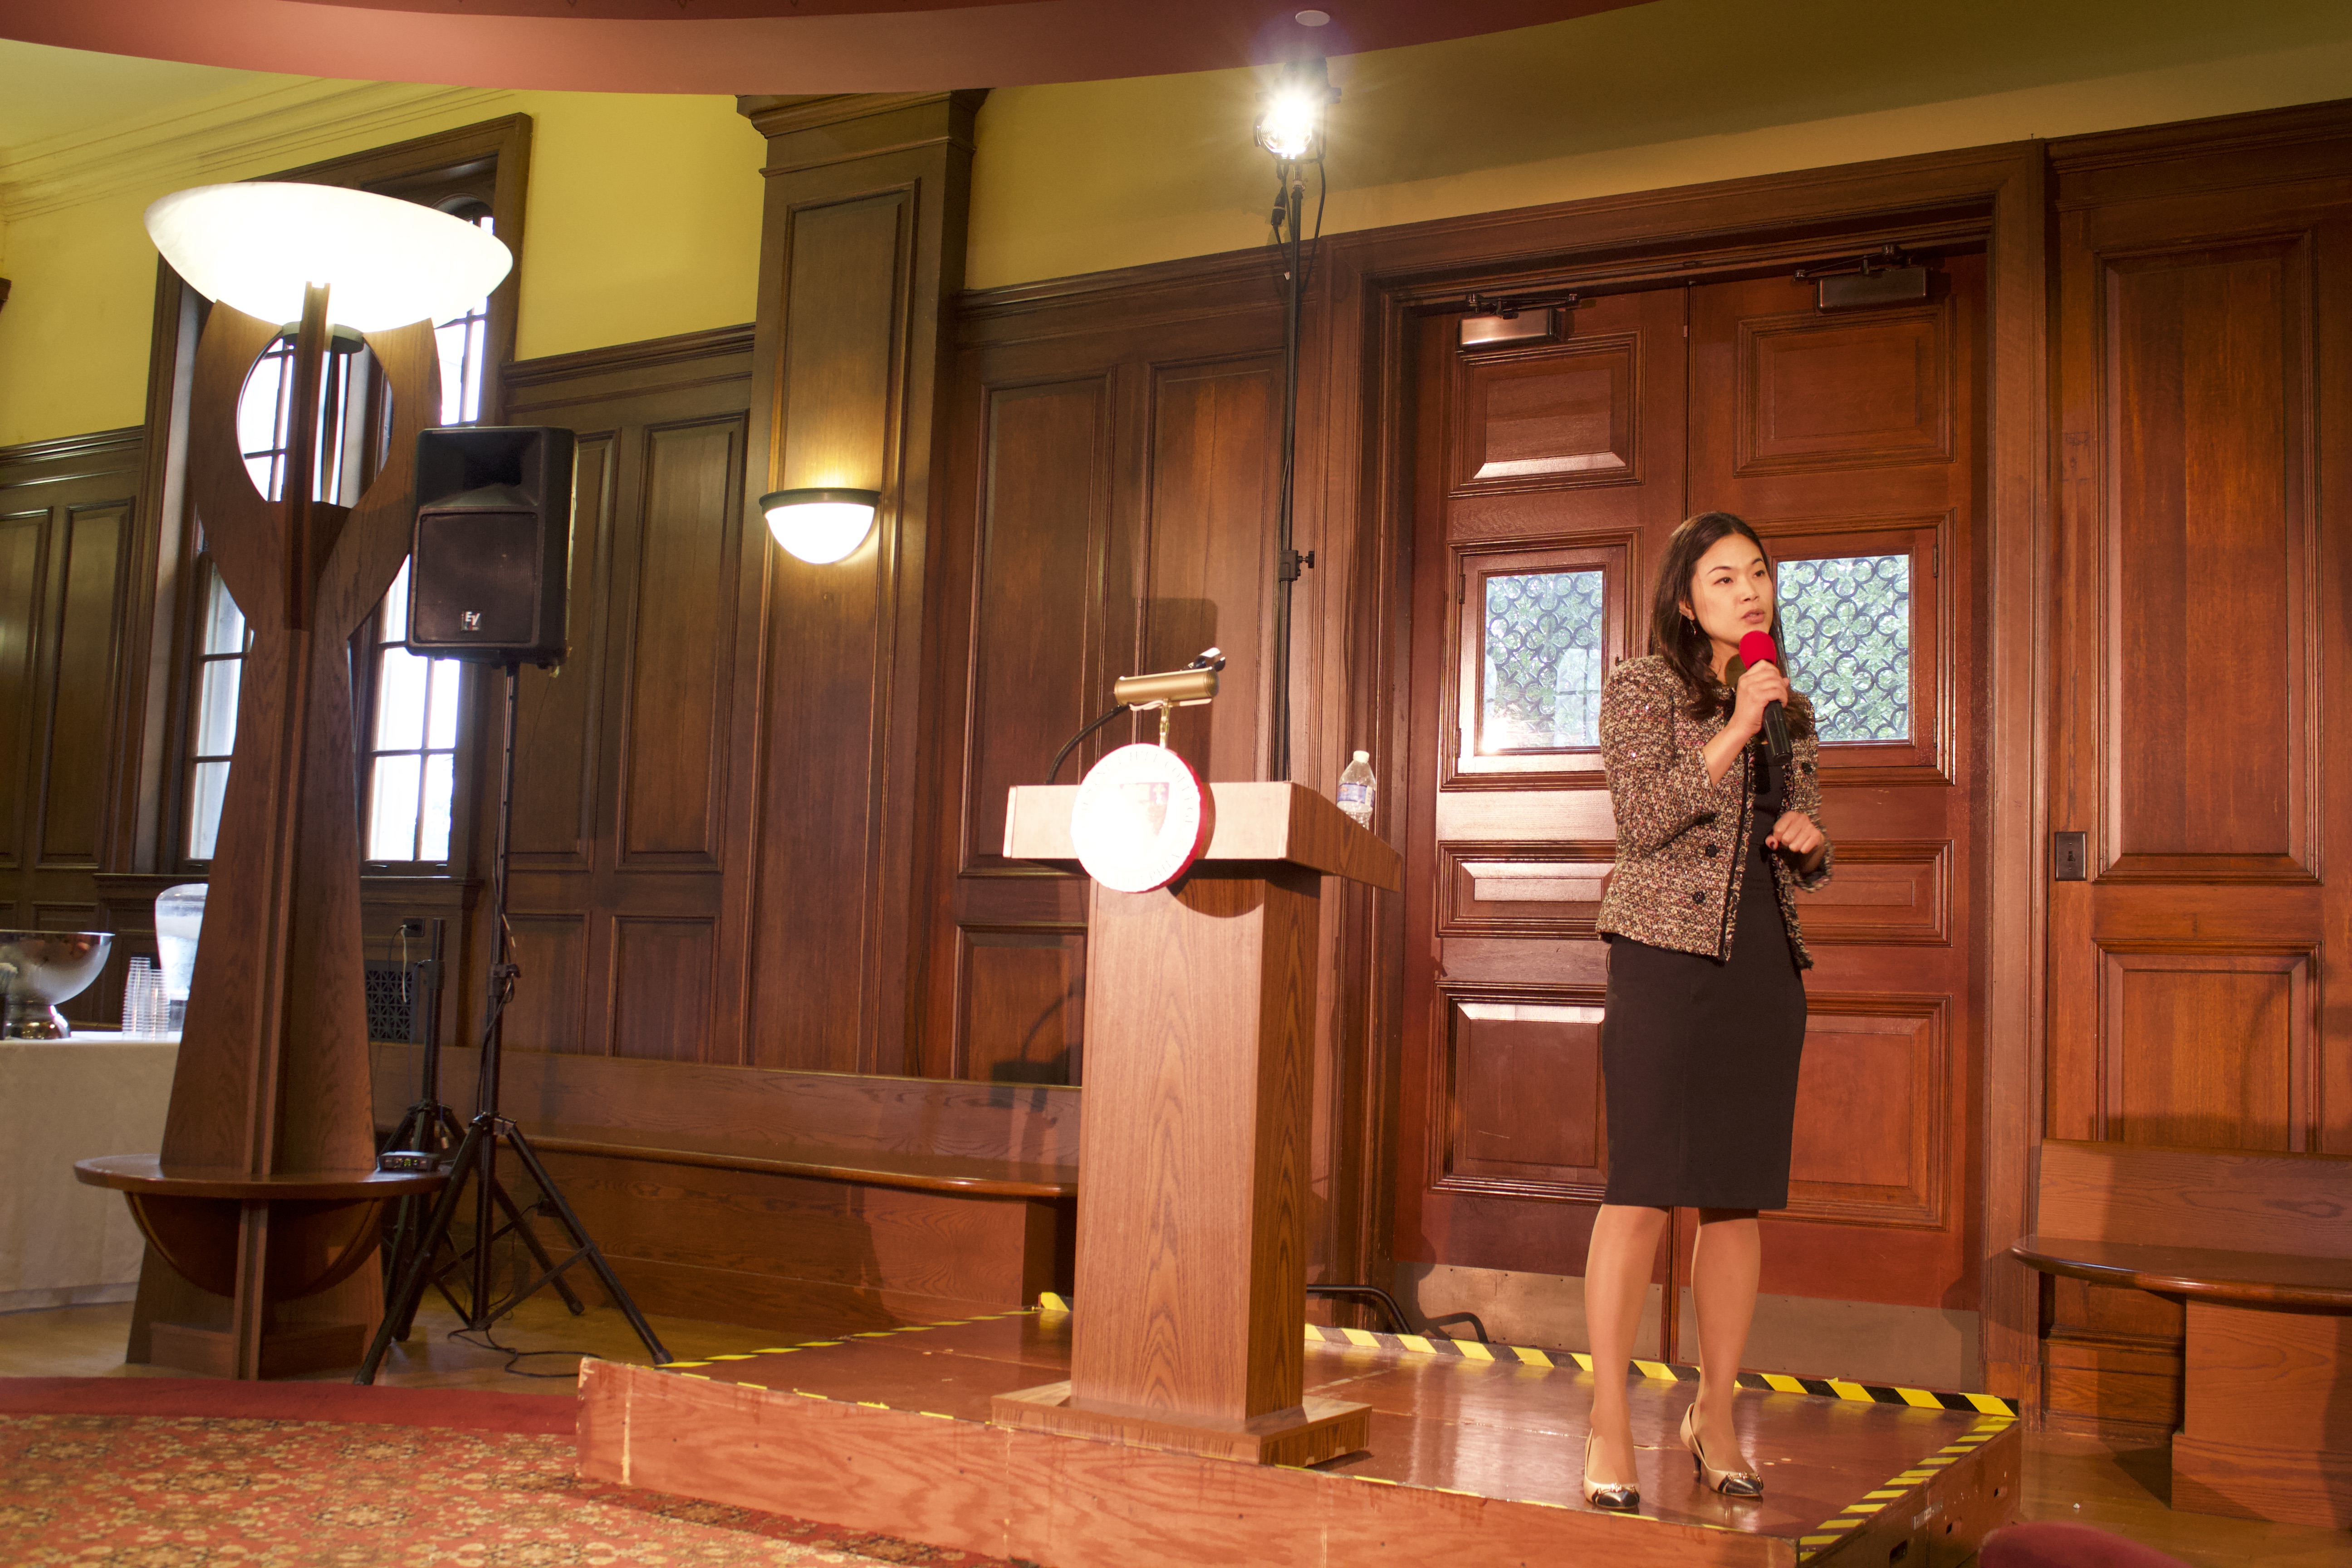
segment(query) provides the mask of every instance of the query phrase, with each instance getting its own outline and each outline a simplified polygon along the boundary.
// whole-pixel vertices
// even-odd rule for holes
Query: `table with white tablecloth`
[[[66,1041],[0,1040],[0,1312],[132,1299],[145,1247],[121,1194],[79,1184],[71,1167],[79,1158],[156,1151],[161,1143],[179,1045],[173,1039],[87,1030]]]

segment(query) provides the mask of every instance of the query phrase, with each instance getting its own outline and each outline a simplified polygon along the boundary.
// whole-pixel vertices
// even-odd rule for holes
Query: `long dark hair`
[[[1733,690],[1716,675],[1711,638],[1681,606],[1690,599],[1697,563],[1722,539],[1736,532],[1756,545],[1775,584],[1775,602],[1769,634],[1785,662],[1789,654],[1781,621],[1777,570],[1769,551],[1754,529],[1740,517],[1725,511],[1706,511],[1685,520],[1670,536],[1656,582],[1651,618],[1650,651],[1662,657],[1682,679],[1688,698],[1686,711],[1694,720],[1729,710],[1735,701]],[[1809,701],[1793,689],[1786,710],[1791,733],[1801,736],[1812,733],[1812,712]]]

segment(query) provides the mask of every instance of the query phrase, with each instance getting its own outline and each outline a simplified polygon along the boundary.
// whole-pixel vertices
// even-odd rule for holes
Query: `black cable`
[[[1318,157],[1317,163],[1318,180],[1318,195],[1316,225],[1309,242],[1316,245],[1316,250],[1307,254],[1305,264],[1305,274],[1302,279],[1302,294],[1311,282],[1319,247],[1319,240],[1323,226],[1325,205],[1328,199],[1328,172],[1324,161]]]
[[[508,1358],[501,1369],[504,1373],[523,1377],[549,1379],[561,1378],[577,1378],[577,1368],[564,1372],[540,1373],[518,1370],[516,1363],[528,1357],[556,1355],[585,1357],[594,1354],[594,1351],[563,1349],[530,1351],[498,1343],[491,1336],[490,1329],[487,1327],[480,1330],[460,1329],[450,1331],[446,1337],[449,1340],[501,1353]],[[469,1337],[479,1334],[478,1340]]]
[[[1087,737],[1127,710],[1128,704],[1119,703],[1087,725],[1064,744],[1055,756],[1044,783],[1051,784],[1072,751]]]

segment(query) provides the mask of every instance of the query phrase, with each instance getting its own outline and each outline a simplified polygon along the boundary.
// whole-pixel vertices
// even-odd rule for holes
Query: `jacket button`
[[[1702,847],[1702,852],[1706,857],[1713,858],[1718,854],[1718,847],[1714,844],[1708,844]]]
[[[1695,905],[1704,905],[1706,901],[1706,896],[1704,892],[1695,891],[1692,895],[1692,900]]]

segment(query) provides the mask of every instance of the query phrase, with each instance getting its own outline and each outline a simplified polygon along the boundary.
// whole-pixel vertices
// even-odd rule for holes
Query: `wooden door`
[[[2051,828],[2084,836],[2086,878],[2051,882],[2046,1118],[2051,1137],[2280,1152],[2352,1152],[2352,1050],[2341,1003],[2324,1010],[2352,929],[2352,895],[2322,850],[2352,836],[2352,793],[2342,777],[2352,588],[2352,423],[2341,394],[2352,374],[2352,168],[2340,123],[2332,142],[2300,133],[2228,153],[2150,160],[2143,144],[2120,158],[2103,142],[2061,161],[2059,410],[2063,458],[2058,538]],[[2166,1298],[2057,1280],[2044,1287],[2045,1398],[2053,1418],[2177,1426],[2182,1308]]]
[[[1609,666],[1645,647],[1643,593],[1658,548],[1685,513],[1685,290],[1664,289],[1604,297],[1563,314],[1570,325],[1557,342],[1471,354],[1456,350],[1452,318],[1437,318],[1422,334],[1416,461],[1411,760],[1397,785],[1406,792],[1406,1056],[1401,1092],[1396,1251],[1400,1261],[1556,1276],[1579,1276],[1607,1169],[1599,1047],[1607,956],[1594,934],[1602,882],[1613,861],[1614,832],[1595,730],[1600,679]]]
[[[1971,692],[1987,654],[1976,634],[1970,564],[1984,479],[1978,458],[1983,258],[1961,254],[1937,262],[1924,303],[1825,314],[1811,287],[1783,277],[1695,289],[1691,307],[1690,510],[1728,510],[1751,521],[1773,552],[1791,677],[1817,708],[1824,819],[1838,848],[1832,880],[1800,901],[1811,969],[1788,1209],[1764,1217],[1763,1293],[1969,1313],[1979,1302],[1978,1036],[1969,942],[1979,816],[1971,784],[1979,752]],[[1974,1363],[1972,1326],[1957,1365]]]
[[[1648,593],[1668,534],[1686,514],[1716,507],[1748,517],[1780,558],[1794,669],[1827,712],[1822,777],[1839,875],[1804,907],[1816,961],[1789,1212],[1768,1219],[1766,1293],[1881,1303],[1940,1315],[1956,1367],[1973,1363],[1978,1198],[1971,981],[1964,950],[1977,832],[1969,781],[1977,747],[1965,693],[1978,655],[1968,564],[1981,489],[1977,449],[1982,262],[1964,255],[1938,262],[1936,294],[1922,305],[1825,316],[1790,276],[1606,296],[1576,310],[1560,342],[1496,353],[1457,351],[1449,322],[1424,334],[1420,368],[1407,891],[1406,1071],[1401,1095],[1397,1253],[1402,1262],[1577,1276],[1608,1166],[1598,1047],[1607,956],[1593,930],[1615,834],[1591,720],[1600,671],[1646,648]],[[1656,1281],[1678,1295],[1693,1216],[1684,1215]],[[1692,1354],[1685,1323],[1662,1351]]]

